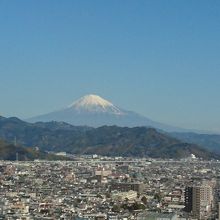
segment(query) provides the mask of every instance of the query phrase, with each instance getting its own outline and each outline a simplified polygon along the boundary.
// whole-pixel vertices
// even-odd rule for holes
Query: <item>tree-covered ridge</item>
[[[51,154],[45,152],[32,148],[25,148],[20,146],[16,146],[12,144],[10,144],[2,140],[0,140],[0,160],[14,160],[18,159],[19,161],[30,160],[40,159],[51,160],[61,160],[66,158],[61,157]]]
[[[143,157],[166,158],[181,158],[190,156],[192,154],[206,159],[213,158],[219,158],[219,156],[208,151],[194,144],[189,144],[169,136],[169,135],[157,131],[156,129],[144,127],[133,127],[133,128],[113,126],[103,126],[98,128],[84,127],[79,127],[60,122],[49,122],[45,123],[41,122],[32,124],[33,123],[27,123],[17,118],[0,118],[0,138],[2,138],[13,143],[15,136],[18,144],[28,147],[38,147],[42,150],[55,151],[64,151],[75,154],[96,154],[112,156],[130,156]]]

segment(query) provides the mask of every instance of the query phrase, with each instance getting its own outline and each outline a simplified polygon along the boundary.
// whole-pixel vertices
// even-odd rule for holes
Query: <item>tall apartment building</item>
[[[186,187],[185,192],[185,210],[189,213],[191,213],[193,218],[200,219],[206,219],[206,217],[210,214],[213,202],[213,191],[211,186],[207,185],[200,185],[202,186],[198,186]]]
[[[192,211],[192,202],[193,198],[192,200],[193,196],[193,187],[186,187],[185,190],[185,211],[189,213],[193,212]]]

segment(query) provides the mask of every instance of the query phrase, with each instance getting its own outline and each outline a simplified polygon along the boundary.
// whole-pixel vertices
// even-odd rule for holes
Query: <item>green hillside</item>
[[[13,143],[15,136],[19,145],[26,146],[38,147],[44,151],[64,151],[75,154],[98,154],[112,156],[130,156],[143,157],[166,158],[180,158],[187,157],[194,153],[198,157],[207,159],[216,158],[220,158],[219,154],[215,154],[195,144],[191,144],[181,141],[166,134],[159,132],[153,128],[139,127],[130,128],[126,127],[109,126],[105,126],[97,128],[83,127],[76,127],[62,122],[34,123],[36,124],[27,123],[17,118],[1,118],[0,120],[0,137],[12,143]]]
[[[1,140],[0,141],[0,160],[15,160],[18,158],[19,161],[30,160],[38,159],[53,160],[61,160],[66,158],[61,157],[41,151],[37,150],[33,148],[26,148],[19,146],[15,146],[12,144],[6,143],[5,141]]]

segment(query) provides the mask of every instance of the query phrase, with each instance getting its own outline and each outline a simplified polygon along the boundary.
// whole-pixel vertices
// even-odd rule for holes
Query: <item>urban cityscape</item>
[[[193,157],[180,160],[160,160],[143,158],[139,159],[118,157],[105,157],[96,155],[79,156],[72,156],[72,161],[45,161],[41,160],[29,161],[0,161],[0,168],[1,177],[0,182],[0,208],[0,219],[76,219],[80,220],[89,219],[108,220],[133,219],[143,220],[152,219],[158,220],[211,219],[219,219],[220,183],[220,161],[204,161]]]

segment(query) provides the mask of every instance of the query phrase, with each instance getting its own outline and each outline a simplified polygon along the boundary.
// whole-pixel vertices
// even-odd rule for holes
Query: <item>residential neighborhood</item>
[[[140,158],[106,157],[95,155],[89,156],[74,156],[73,161],[42,161],[38,160],[32,161],[0,161],[0,219],[20,219],[24,220],[39,219],[74,219],[117,220],[136,219],[140,220],[155,219],[171,220],[180,219],[218,219],[218,203],[220,200],[220,165],[218,161],[203,161],[193,157],[178,161],[172,160],[164,160]]]

